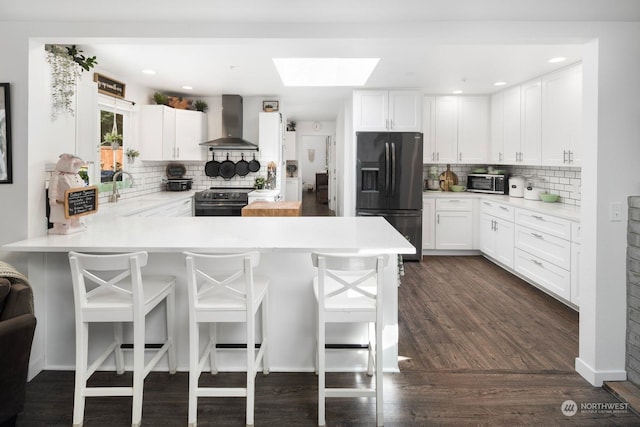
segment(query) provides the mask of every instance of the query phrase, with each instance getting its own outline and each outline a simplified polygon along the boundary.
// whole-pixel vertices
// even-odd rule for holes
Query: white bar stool
[[[314,291],[318,306],[317,352],[318,384],[318,425],[322,426],[326,425],[325,414],[325,398],[358,397],[375,397],[377,426],[384,425],[383,406],[383,392],[382,331],[383,327],[382,314],[382,298],[383,268],[387,261],[387,257],[382,255],[328,254],[314,252],[312,256],[313,265],[318,268],[318,275],[314,279]],[[375,327],[375,341],[371,343],[371,333],[368,348],[368,376],[374,375],[375,364],[375,382],[372,388],[327,388],[325,381],[326,367],[325,352],[327,347],[325,333],[327,323],[365,323]],[[344,342],[344,350],[352,348]],[[342,348],[338,345],[331,348]]]
[[[253,274],[253,270],[259,264],[260,254],[256,252],[226,255],[208,255],[185,252],[189,303],[190,368],[189,377],[189,399],[188,426],[193,427],[197,426],[197,409],[198,397],[246,397],[246,426],[252,426],[254,422],[255,375],[262,360],[264,375],[270,373],[267,354],[268,341],[267,334],[268,304],[268,278]],[[212,376],[218,372],[216,357],[217,345],[216,324],[225,322],[246,322],[247,344],[246,359],[247,371],[245,388],[217,387],[199,387],[199,379],[208,357]],[[255,317],[260,306],[262,319],[262,340],[257,356],[255,352]],[[199,327],[201,323],[209,323],[209,341],[201,355],[199,339]]]
[[[108,255],[93,255],[69,252],[69,257],[74,290],[76,333],[76,366],[73,425],[80,427],[83,423],[85,398],[99,396],[132,396],[132,426],[141,426],[144,378],[166,353],[167,355],[170,374],[176,373],[176,352],[174,343],[175,307],[175,276],[142,276],[140,268],[147,264],[148,253],[142,252]],[[122,346],[123,322],[133,322],[133,387],[87,387],[87,381],[109,356],[114,353],[117,373],[122,374],[125,370]],[[166,317],[167,339],[145,366],[145,316],[166,299]],[[88,367],[88,360],[89,323],[114,322],[114,340],[98,358]]]

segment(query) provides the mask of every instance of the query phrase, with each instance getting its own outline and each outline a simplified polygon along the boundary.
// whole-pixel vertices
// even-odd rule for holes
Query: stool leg
[[[218,373],[217,360],[217,323],[209,323],[209,333],[211,345],[210,352],[209,356],[210,358],[211,375],[215,375]]]
[[[199,326],[195,319],[190,319],[189,336],[189,343],[190,353],[189,357],[190,361],[189,365],[189,392],[188,423],[189,427],[195,427],[197,424],[197,403],[198,399],[197,392],[198,382],[200,374],[199,365],[200,354],[199,345]],[[194,317],[196,315],[192,313]]]
[[[74,401],[73,424],[74,427],[82,426],[84,413],[85,401],[86,378],[88,359],[88,324],[83,322],[76,326],[76,361],[75,384]]]
[[[141,424],[143,395],[144,373],[145,368],[144,359],[145,333],[145,323],[144,314],[139,318],[134,318],[133,327],[134,331],[133,370],[133,380],[132,427],[139,427]]]
[[[376,328],[375,329],[375,324],[368,323],[368,360],[367,376],[373,376],[374,372],[374,350],[375,346],[374,342],[375,338],[374,336]]]
[[[325,399],[326,395],[325,388],[325,343],[325,332],[324,313],[320,312],[318,322],[317,356],[318,364],[318,425],[323,426],[326,424],[325,419]]]
[[[246,358],[247,362],[246,395],[246,426],[254,426],[254,405],[255,383],[256,368],[255,361],[255,313],[248,309],[247,312],[247,347]]]
[[[268,341],[268,316],[269,308],[268,291],[262,302],[261,312],[262,316],[262,345],[266,345],[263,352],[263,374],[268,375],[270,371],[270,368],[268,355],[270,346]]]
[[[384,426],[383,401],[383,361],[382,354],[383,350],[382,343],[382,332],[383,326],[381,322],[375,325],[376,332],[375,353],[375,362],[376,372],[375,377],[376,385],[376,410],[377,426]]]
[[[122,349],[123,337],[123,325],[121,322],[113,323],[114,331],[114,338],[117,344],[117,345],[114,351],[116,366],[116,371],[118,375],[122,375],[125,371],[124,360],[124,354]]]
[[[175,289],[172,290],[167,297],[166,302],[167,324],[167,340],[171,342],[168,352],[168,362],[170,374],[175,374],[177,367],[176,347],[175,340]]]

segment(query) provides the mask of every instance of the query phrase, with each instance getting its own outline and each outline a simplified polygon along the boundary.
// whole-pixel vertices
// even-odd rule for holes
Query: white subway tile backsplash
[[[513,175],[522,175],[526,177],[544,177],[546,186],[549,192],[559,194],[560,196],[559,202],[570,205],[580,206],[581,194],[581,169],[578,167],[564,167],[560,166],[556,167],[528,166],[506,166],[500,165],[495,168],[506,169],[508,174]],[[485,167],[488,165],[463,165],[457,164],[451,166],[451,170],[456,173],[460,182],[466,182],[467,176],[473,168],[480,167]],[[433,164],[423,164],[423,179],[427,179],[429,167]],[[446,165],[442,164],[438,164],[438,175],[446,170]]]

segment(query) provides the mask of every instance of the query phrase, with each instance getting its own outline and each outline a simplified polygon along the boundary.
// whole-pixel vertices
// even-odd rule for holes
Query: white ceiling
[[[165,26],[192,24],[193,32],[184,36],[191,37],[203,28],[216,29],[227,37],[214,39],[116,40],[102,39],[77,41],[88,55],[97,55],[101,69],[121,77],[127,82],[136,82],[160,91],[191,96],[195,98],[229,93],[280,99],[282,108],[289,117],[298,120],[333,120],[342,101],[354,88],[283,88],[271,59],[275,57],[380,57],[380,62],[367,84],[366,88],[417,88],[431,94],[446,94],[460,88],[468,94],[487,94],[496,90],[492,83],[500,79],[513,85],[580,59],[580,45],[549,45],[543,40],[526,41],[527,45],[438,44],[434,41],[395,34],[372,39],[370,34],[385,34],[388,26],[425,29],[432,25],[451,29],[452,41],[456,37],[455,23],[465,21],[477,22],[490,32],[491,22],[566,21],[640,21],[640,1],[636,0],[357,0],[244,0],[235,2],[226,0],[111,0],[97,9],[95,3],[84,0],[21,0],[0,2],[0,21],[83,22],[90,28],[124,27],[129,34],[144,26],[158,28]],[[567,63],[553,66],[547,63],[548,58],[558,55],[568,57]],[[158,73],[151,77],[140,74],[143,68],[154,68]],[[359,34],[360,30],[367,38],[340,38],[340,34]],[[29,22],[35,33],[41,34],[46,31]],[[180,88],[187,84],[195,88],[189,93]]]
[[[380,57],[380,61],[364,88],[417,88],[429,94],[451,94],[453,90],[463,90],[465,94],[487,94],[500,90],[492,84],[497,81],[516,84],[580,60],[580,45],[422,45],[415,39],[333,39],[329,40],[271,39],[210,39],[188,44],[101,44],[81,45],[86,54],[96,55],[101,68],[123,78],[125,82],[137,83],[162,92],[195,98],[227,94],[239,94],[243,96],[262,96],[266,99],[279,99],[283,110],[289,118],[297,120],[333,120],[344,100],[354,88],[289,88],[283,86],[272,60],[275,57]],[[568,57],[564,64],[548,64],[548,59],[555,56]],[[151,76],[142,74],[142,69],[154,69],[158,74]],[[191,91],[182,90],[183,85],[194,87]]]

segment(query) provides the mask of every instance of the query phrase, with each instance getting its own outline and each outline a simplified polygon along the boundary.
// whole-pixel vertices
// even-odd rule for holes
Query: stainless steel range
[[[212,187],[209,189],[194,193],[194,204],[195,216],[241,216],[241,209],[248,204],[248,193],[254,190],[250,187]]]

